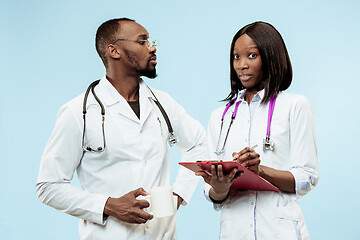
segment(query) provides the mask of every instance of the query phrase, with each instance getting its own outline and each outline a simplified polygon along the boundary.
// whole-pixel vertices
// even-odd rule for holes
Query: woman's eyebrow
[[[247,49],[251,49],[256,48],[257,49],[259,48],[255,45],[251,46],[248,46]]]

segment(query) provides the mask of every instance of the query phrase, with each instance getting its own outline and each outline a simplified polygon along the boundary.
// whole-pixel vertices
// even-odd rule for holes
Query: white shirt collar
[[[255,102],[262,101],[263,98],[265,93],[265,89],[263,89],[261,90],[255,94],[252,101]],[[246,89],[242,89],[244,90],[239,91],[238,96],[236,100],[236,102],[241,101],[245,101],[244,99],[245,97]]]

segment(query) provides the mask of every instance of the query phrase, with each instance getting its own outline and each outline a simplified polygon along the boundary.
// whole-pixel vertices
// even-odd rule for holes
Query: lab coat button
[[[149,226],[145,226],[146,229],[149,229]]]
[[[251,229],[253,226],[253,224],[250,224]]]
[[[251,205],[254,205],[254,202],[251,202]]]

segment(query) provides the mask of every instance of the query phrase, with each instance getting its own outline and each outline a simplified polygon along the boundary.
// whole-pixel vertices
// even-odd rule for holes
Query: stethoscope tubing
[[[100,81],[101,80],[97,80],[95,81],[89,85],[85,93],[83,103],[83,120],[84,124],[82,140],[82,147],[85,152],[101,152],[105,151],[106,146],[105,133],[104,125],[105,119],[105,109],[102,103],[95,92],[94,88]],[[90,92],[90,89],[95,99],[98,103],[101,109],[102,123],[103,144],[103,147],[98,147],[97,149],[93,149],[90,147],[85,147],[85,142],[86,122],[86,115],[87,111],[86,107],[88,96]]]
[[[237,103],[236,101],[234,112],[232,114],[228,129],[226,134],[222,148],[219,151],[219,147],[221,136],[221,135],[223,128],[224,119],[227,112],[231,106],[235,103],[236,99],[235,97],[234,99],[230,100],[227,104],[224,111],[222,115],[220,129],[215,154],[219,156],[225,152],[225,147],[230,130],[234,120],[236,117],[238,109],[239,104],[243,101],[241,100],[240,99]],[[267,128],[266,137],[264,140],[264,150],[273,150],[273,147],[274,143],[270,141],[270,131],[272,119],[273,114],[276,100],[277,98],[277,94],[270,100],[269,105],[268,115]]]
[[[105,131],[104,127],[105,117],[105,109],[103,104],[97,95],[94,90],[95,86],[99,84],[100,80],[96,80],[89,85],[85,93],[83,103],[83,121],[84,125],[82,139],[82,147],[85,153],[86,152],[101,152],[105,151],[106,144],[105,137]],[[103,147],[98,147],[97,149],[93,149],[90,147],[85,147],[85,143],[86,123],[86,118],[87,108],[86,110],[87,100],[90,92],[90,90],[101,109],[102,123],[103,145]],[[170,147],[171,146],[172,146],[178,142],[177,136],[176,136],[174,132],[169,118],[166,112],[159,101],[156,96],[150,88],[149,86],[148,88],[149,90],[153,96],[154,96],[155,100],[150,97],[155,103],[159,109],[164,118],[168,128],[169,134],[168,139]]]

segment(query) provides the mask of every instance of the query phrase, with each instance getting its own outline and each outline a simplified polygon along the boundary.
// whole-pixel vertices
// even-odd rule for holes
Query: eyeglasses
[[[139,40],[131,39],[119,38],[121,39],[116,39],[114,43],[118,41],[122,41],[120,40],[127,41],[131,41],[136,42],[142,45],[144,45],[146,42],[146,45],[149,51],[152,47],[156,47],[157,49],[159,48],[159,44],[158,40],[154,40],[149,37],[148,39]]]

